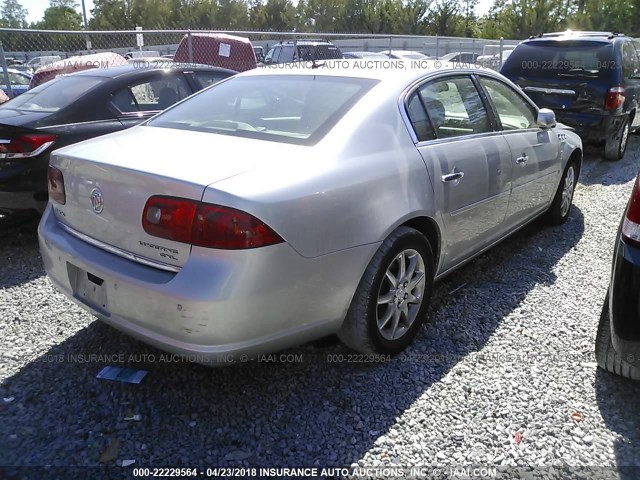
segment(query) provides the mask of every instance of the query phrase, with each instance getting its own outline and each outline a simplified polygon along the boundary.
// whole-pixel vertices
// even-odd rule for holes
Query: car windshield
[[[77,99],[82,95],[107,79],[108,78],[85,76],[61,76],[27,91],[14,99],[9,103],[0,105],[0,108],[7,108],[21,111],[44,112],[56,112],[67,106]]]
[[[233,77],[207,89],[150,120],[147,125],[157,127],[184,129],[305,145],[310,145],[319,141],[360,98],[378,82],[370,79],[335,77],[310,75],[306,76],[290,75]]]
[[[561,77],[600,77],[615,67],[612,45],[598,42],[580,41],[560,41],[554,42],[544,41],[534,42],[521,45],[510,54],[501,72],[511,78],[519,76],[536,77],[546,77],[550,76]]]

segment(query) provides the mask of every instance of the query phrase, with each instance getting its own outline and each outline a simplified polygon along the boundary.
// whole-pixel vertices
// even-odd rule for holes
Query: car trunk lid
[[[143,126],[63,148],[51,154],[51,164],[63,172],[66,197],[64,206],[53,202],[55,214],[59,221],[77,233],[104,244],[105,248],[116,249],[157,262],[177,267],[183,266],[191,251],[191,245],[149,235],[143,228],[142,215],[147,200],[153,195],[165,195],[200,201],[207,185],[236,175],[253,167],[256,160],[254,154],[243,155],[242,146],[248,140],[196,132]],[[205,147],[214,136],[217,152],[212,152]]]

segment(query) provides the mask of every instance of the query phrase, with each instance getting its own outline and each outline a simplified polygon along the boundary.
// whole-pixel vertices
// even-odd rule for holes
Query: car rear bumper
[[[615,116],[611,115],[590,114],[577,112],[571,112],[555,111],[557,121],[574,128],[585,143],[598,143],[603,141],[612,136],[617,132],[626,116],[622,115]]]
[[[63,229],[49,205],[42,218],[39,227],[39,242],[45,269],[55,286],[71,299],[103,321],[128,334],[163,350],[185,356],[191,361],[207,364],[232,363],[244,355],[250,358],[261,353],[271,352],[333,333],[339,329],[362,273],[377,245],[369,245],[341,251],[313,259],[304,258],[285,243],[264,248],[239,251],[214,250],[194,247],[188,261],[178,273],[164,271],[129,260],[87,243]],[[92,285],[85,280],[90,276],[103,281],[98,294],[89,292]]]
[[[620,238],[617,244],[609,293],[609,304],[611,323],[612,342],[615,350],[624,360],[636,366],[640,366],[640,310],[638,306],[640,298],[640,248],[634,246]]]
[[[0,211],[9,212],[17,211],[34,210],[42,214],[47,204],[47,171],[49,158],[48,154],[35,158],[16,161],[10,163],[0,160]]]

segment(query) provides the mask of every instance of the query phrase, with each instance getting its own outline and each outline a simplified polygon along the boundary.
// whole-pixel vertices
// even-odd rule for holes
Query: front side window
[[[484,133],[492,130],[488,119],[487,113],[480,96],[470,77],[466,76],[456,76],[429,82],[419,88],[418,92],[427,112],[436,134],[437,138],[445,138]]]
[[[335,125],[358,100],[376,84],[376,80],[315,75],[260,75],[243,77],[236,77],[205,90],[181,104],[151,120],[147,125],[156,127],[175,128],[289,143],[308,145],[316,143]]]
[[[121,89],[111,95],[111,103],[120,113],[149,112],[163,110],[174,104],[180,100],[189,96],[191,92],[184,78],[180,75],[168,75],[162,74],[154,78],[144,80]]]
[[[202,89],[219,82],[230,75],[213,72],[199,71],[195,71],[194,75],[200,84]]]
[[[485,88],[496,110],[497,115],[501,123],[504,130],[513,130],[533,128],[536,127],[536,110],[509,86],[497,80],[484,77],[480,77],[480,84]]]
[[[9,78],[12,85],[29,85],[30,81],[30,79],[28,76],[10,72],[9,74]]]

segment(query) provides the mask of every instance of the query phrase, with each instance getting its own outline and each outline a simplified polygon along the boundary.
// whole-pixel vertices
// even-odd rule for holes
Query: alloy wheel
[[[384,339],[392,341],[401,338],[410,328],[416,318],[423,300],[426,281],[424,260],[421,254],[413,249],[406,249],[401,252],[392,260],[385,273],[377,298],[377,328]]]
[[[564,180],[564,186],[562,191],[561,212],[560,212],[562,217],[566,216],[570,208],[574,191],[575,173],[573,165],[571,165],[567,170]]]

